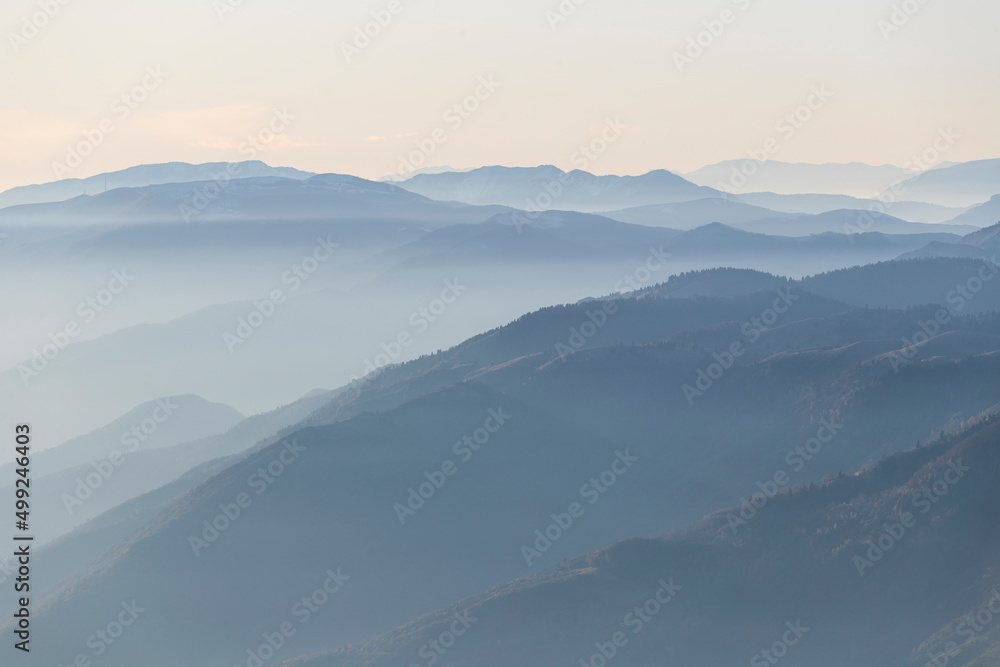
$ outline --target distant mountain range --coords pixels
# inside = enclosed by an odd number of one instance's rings
[[[699,185],[715,188],[734,194],[768,192],[787,195],[809,193],[870,198],[887,189],[895,182],[909,178],[913,173],[900,167],[889,165],[874,166],[862,163],[836,164],[814,164],[792,163],[770,160],[760,163],[751,159],[726,161],[705,167],[682,175],[688,180]]]
[[[873,199],[867,199],[834,194],[789,194],[785,195],[766,192],[756,192],[738,195],[738,199],[749,204],[770,209],[778,212],[816,214],[837,210],[879,211],[908,221],[928,223],[943,223],[950,222],[967,209],[959,207],[948,207],[919,202],[888,200],[893,203],[889,204]]]
[[[947,206],[969,207],[987,202],[1000,193],[1000,159],[974,161],[930,170],[906,180],[897,187],[897,197],[911,201],[926,202]]]
[[[272,177],[234,179],[224,183],[197,181],[123,188],[55,203],[14,206],[0,209],[0,225],[62,226],[215,220],[288,220],[400,218],[440,224],[469,220],[468,207],[433,201],[388,183],[379,183],[350,176],[328,174],[299,179]]]
[[[992,197],[989,201],[973,207],[949,221],[952,224],[967,225],[971,225],[979,227],[991,227],[1000,222],[1000,194]]]
[[[731,161],[709,166],[683,177],[661,169],[639,176],[599,176],[578,170],[568,173],[551,166],[525,168],[496,166],[462,170],[445,167],[424,169],[401,176],[386,177],[380,180],[435,200],[478,205],[496,205],[525,210],[565,209],[586,212],[635,210],[634,216],[642,216],[642,208],[713,199],[745,203],[780,213],[818,214],[840,209],[879,210],[903,220],[926,223],[989,224],[976,217],[954,220],[970,206],[980,204],[995,196],[997,161],[988,160],[959,164],[945,164],[917,177],[889,164],[877,167],[858,163],[815,165],[768,161],[743,188],[713,189],[720,181],[716,177],[742,165],[744,161]],[[201,182],[192,192],[169,204],[178,208],[186,203],[196,209],[194,215],[240,215],[240,210],[230,210],[214,201],[232,180],[263,178],[309,180],[317,174],[289,168],[273,168],[259,161],[229,163],[144,165],[83,179],[67,179],[45,184],[17,187],[0,194],[0,209],[20,205],[65,202],[79,197],[101,195],[114,189]],[[64,214],[70,223],[89,210],[93,217],[105,213],[100,205],[82,204],[4,217],[7,222],[40,221],[57,224]],[[155,202],[138,205],[133,213],[136,220],[149,218],[151,206],[163,204],[163,191],[152,191]],[[112,218],[129,211],[127,194],[114,204],[107,198],[101,203],[111,207]],[[880,204],[872,197],[903,178],[901,194],[883,195],[889,204]],[[155,219],[169,219],[171,212],[155,211]],[[196,206],[189,204],[201,190],[203,201]],[[728,222],[721,218],[704,222]]]
[[[711,188],[700,187],[667,170],[656,170],[640,176],[599,176],[578,170],[565,172],[555,167],[518,168],[491,166],[468,171],[436,174],[420,174],[399,183],[400,187],[439,201],[452,201],[480,205],[503,205],[522,210],[557,209],[596,212],[629,207],[680,202],[713,197],[726,196]]]
[[[80,196],[100,194],[118,188],[135,188],[158,184],[203,181],[225,181],[236,178],[278,177],[282,178],[305,179],[316,175],[293,168],[271,167],[260,161],[248,161],[233,163],[209,163],[196,165],[177,162],[139,166],[82,179],[65,179],[44,184],[16,187],[0,193],[0,208],[17,205],[66,201]]]
[[[419,169],[403,174],[390,174],[377,179],[383,182],[398,182],[407,180],[421,174],[461,173],[463,172],[472,171],[472,168],[463,169],[459,169],[448,166],[440,167],[428,167]]]
[[[914,223],[886,214],[873,214],[865,210],[843,209],[814,214],[781,213],[737,201],[722,199],[705,199],[673,204],[639,207],[606,213],[609,218],[637,224],[689,229],[713,222],[723,223],[745,231],[784,236],[805,236],[830,232],[843,234],[860,233],[865,231],[889,234],[942,233],[966,234],[976,230],[980,226],[968,224],[936,224]]]
[[[686,230],[714,222],[735,226],[745,223],[770,218],[792,219],[796,216],[791,213],[779,213],[773,210],[726,198],[708,198],[670,204],[658,204],[628,208],[602,213],[610,218],[639,225],[667,227]]]
[[[910,259],[922,257],[963,257],[995,260],[994,259],[1000,249],[1000,222],[991,226],[970,233],[957,243],[933,241],[923,248],[901,255],[898,259]]]

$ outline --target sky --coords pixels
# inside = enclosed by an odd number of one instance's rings
[[[166,161],[205,162],[260,159],[272,165],[377,178],[416,166],[553,165],[566,169],[578,166],[581,145],[601,148],[586,163],[592,173],[638,174],[662,167],[680,173],[770,147],[768,158],[792,162],[859,162],[902,165],[930,145],[943,127],[960,136],[945,159],[959,161],[1000,157],[996,112],[1000,105],[1000,41],[995,37],[1000,5],[986,0],[837,0],[719,0],[708,2],[660,0],[375,0],[359,2],[312,0],[4,0],[0,9],[0,189]],[[610,121],[623,129],[607,146],[600,140]]]

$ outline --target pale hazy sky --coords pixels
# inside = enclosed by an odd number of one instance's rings
[[[885,39],[877,21],[892,19],[894,0],[718,0],[713,2],[634,0],[562,0],[576,11],[553,30],[545,12],[559,12],[560,0],[393,0],[399,11],[369,46],[347,62],[341,48],[374,13],[388,9],[390,1],[264,0],[21,0],[5,0],[0,7],[0,189],[56,179],[53,162],[65,162],[68,149],[102,124],[113,129],[69,175],[79,178],[140,163],[234,161],[248,157],[239,145],[271,122],[273,108],[285,109],[295,117],[257,156],[271,164],[375,178],[399,169],[400,158],[441,127],[445,137],[426,164],[456,166],[553,164],[568,169],[577,147],[599,135],[607,118],[619,118],[630,127],[589,169],[597,173],[641,173],[658,167],[683,172],[726,159],[743,157],[770,137],[781,138],[776,158],[784,161],[899,163],[933,143],[938,128],[950,127],[963,136],[946,157],[953,161],[1000,157],[997,111],[1000,107],[1000,4],[988,0],[906,1],[920,10]],[[835,95],[788,139],[775,129],[777,121],[807,100],[811,86],[824,85]],[[727,8],[730,22],[685,72],[679,71],[674,55]],[[169,75],[123,118],[117,99],[142,81],[147,68],[158,66]],[[481,76],[502,84],[460,123],[445,112],[475,91]],[[30,40],[23,23],[48,4],[59,9]]]

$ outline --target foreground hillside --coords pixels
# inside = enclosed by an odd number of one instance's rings
[[[715,513],[690,528],[664,538],[631,540],[568,562],[543,573],[506,584],[369,641],[335,653],[288,661],[286,667],[403,667],[438,653],[453,667],[538,666],[606,663],[602,656],[626,666],[772,664],[815,667],[941,664],[975,666],[996,664],[1000,635],[993,619],[1000,604],[996,558],[1000,544],[1000,423],[996,419],[915,450],[888,458],[869,471],[810,488],[794,487],[758,501],[759,509],[741,505]],[[473,619],[468,631],[453,642],[446,637],[457,619]],[[650,512],[670,511],[663,507],[645,507]]]

